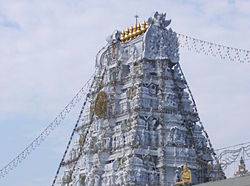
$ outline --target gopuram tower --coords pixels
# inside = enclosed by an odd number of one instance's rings
[[[97,54],[95,77],[89,95],[89,106],[85,111],[85,115],[77,129],[79,137],[72,148],[64,163],[65,171],[60,181],[60,185],[65,186],[138,186],[172,186],[182,179],[183,166],[190,171],[190,183],[195,184],[202,183],[212,180],[222,179],[224,175],[216,161],[215,155],[208,137],[202,125],[199,124],[199,117],[188,86],[179,64],[179,45],[177,35],[169,26],[171,21],[165,19],[166,15],[156,12],[148,21],[130,28],[122,32],[117,31],[107,39],[109,43]]]

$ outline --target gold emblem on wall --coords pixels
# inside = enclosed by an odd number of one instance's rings
[[[101,118],[104,118],[106,116],[107,112],[108,101],[108,97],[106,93],[104,91],[100,91],[97,95],[95,102],[94,111],[95,115]]]

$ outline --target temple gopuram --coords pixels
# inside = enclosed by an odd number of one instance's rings
[[[120,31],[115,31],[107,40],[107,45],[97,54],[95,79],[89,95],[90,103],[85,112],[85,116],[81,120],[81,125],[76,129],[79,137],[76,141],[63,165],[65,170],[58,184],[62,186],[146,186],[172,186],[191,185],[224,179],[225,176],[217,160],[209,139],[204,131],[204,127],[199,123],[200,119],[187,83],[179,62],[179,42],[176,34],[170,27],[171,21],[166,19],[166,14],[156,13],[146,21]]]

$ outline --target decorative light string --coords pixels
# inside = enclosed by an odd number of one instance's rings
[[[224,60],[228,60],[232,62],[249,63],[250,63],[250,51],[248,50],[231,47],[215,43],[202,40],[195,38],[182,34],[177,33],[177,35],[179,42],[181,48],[185,48],[189,50],[200,54],[201,53],[209,56],[218,57]]]
[[[217,154],[218,154],[218,158],[221,165],[224,170],[233,163],[237,161],[238,160],[240,156],[244,159],[246,159],[250,158],[250,144],[249,142],[247,143],[243,143],[236,145],[223,148],[216,150]]]
[[[79,103],[82,98],[86,96],[87,93],[85,91],[90,84],[90,82],[93,76],[91,76],[91,77],[87,82],[77,93],[73,98],[52,122],[42,131],[40,135],[36,138],[20,153],[14,158],[5,166],[0,170],[0,179],[1,179],[7,175],[10,171],[14,169],[29,156],[32,152],[38,148],[41,144],[51,133],[51,132],[55,130],[55,128],[59,126],[62,122],[75,106]]]

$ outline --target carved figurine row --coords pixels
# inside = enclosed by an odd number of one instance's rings
[[[145,33],[149,26],[147,22],[145,22],[141,24],[139,22],[138,26],[137,23],[134,27],[132,26],[126,30],[121,33],[120,38],[121,42],[125,43],[126,42],[131,40],[143,34],[144,33]]]

